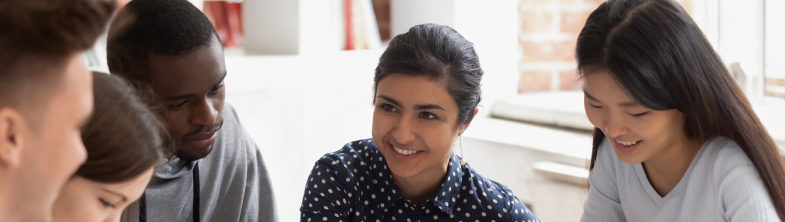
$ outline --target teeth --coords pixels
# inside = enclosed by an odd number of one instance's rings
[[[616,140],[617,143],[627,146],[630,146],[635,144],[640,141],[636,141],[632,142],[622,141]]]
[[[405,150],[395,146],[393,146],[394,150],[398,153],[404,155],[410,155],[415,153],[418,151],[409,150]]]

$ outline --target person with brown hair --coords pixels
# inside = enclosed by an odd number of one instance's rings
[[[583,81],[584,101],[587,117],[595,127],[589,178],[590,187],[581,221],[589,222],[600,221],[782,221],[785,217],[785,160],[751,107],[749,102],[695,22],[677,2],[672,0],[607,0],[591,13],[577,40],[576,57]]]
[[[80,136],[79,129],[91,113],[92,107],[91,77],[84,60],[84,51],[91,47],[104,28],[112,12],[113,3],[109,1],[93,0],[27,0],[23,1],[0,1],[0,221],[6,222],[25,221],[50,221],[53,204],[62,186],[87,157]]]
[[[156,114],[150,110],[145,102],[139,98],[134,88],[122,78],[101,73],[93,73],[94,111],[86,125],[82,127],[82,140],[87,151],[87,161],[79,168],[74,176],[66,183],[54,205],[54,221],[119,221],[124,209],[139,198],[151,179],[154,167],[163,161],[162,153],[166,139],[163,125]]]

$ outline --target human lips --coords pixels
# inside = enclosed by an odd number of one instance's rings
[[[184,138],[183,141],[186,143],[191,145],[195,147],[203,148],[211,145],[215,142],[217,133],[219,129],[214,130],[202,133],[200,133],[190,136]]]
[[[423,151],[408,149],[401,148],[397,146],[392,146],[394,150],[395,151],[400,154],[405,155],[410,155],[414,154],[418,152],[422,152]]]
[[[642,140],[630,141],[621,140],[613,139],[614,143],[615,141],[615,146],[618,150],[626,153],[630,153],[635,151],[642,142]]]
[[[388,147],[389,145],[391,152],[392,150],[391,155],[396,159],[400,161],[406,162],[415,159],[424,153],[426,153],[426,151],[422,150],[418,150],[411,147],[409,147],[397,144],[393,145],[393,144],[388,142]]]

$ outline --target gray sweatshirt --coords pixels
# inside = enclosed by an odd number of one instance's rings
[[[182,160],[174,155],[162,165],[156,168],[149,186],[138,203],[130,206],[122,217],[123,221],[140,222],[140,211],[142,222],[190,222],[194,221],[194,206],[197,202],[199,207],[198,213],[199,221],[255,221],[272,222],[277,221],[277,217],[271,183],[260,152],[255,143],[244,130],[233,107],[225,103],[224,110],[224,123],[218,134],[210,154],[204,158],[193,162]],[[194,183],[194,178],[198,178],[199,184]]]

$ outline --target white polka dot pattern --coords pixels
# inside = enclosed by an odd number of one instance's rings
[[[418,204],[414,204],[404,197],[392,179],[383,156],[376,148],[371,138],[348,143],[340,150],[327,154],[318,160],[308,178],[301,207],[301,221],[329,221],[333,222],[390,221],[424,222],[437,221],[491,221],[540,222],[529,209],[514,196],[509,188],[496,182],[482,177],[467,164],[461,166],[457,155],[453,155],[439,193]]]

